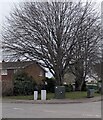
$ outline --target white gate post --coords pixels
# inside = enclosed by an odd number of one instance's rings
[[[38,98],[38,91],[34,91],[34,100],[37,100]]]
[[[41,100],[46,100],[46,90],[41,90]]]

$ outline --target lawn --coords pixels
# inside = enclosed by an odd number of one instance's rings
[[[87,96],[87,92],[66,92],[66,96],[65,94],[66,97],[64,98],[69,99],[80,99],[88,97]],[[33,95],[30,95],[26,96],[6,96],[2,98],[7,99],[16,99],[25,100],[23,99],[28,100],[33,100]],[[54,97],[54,93],[47,93],[47,99],[53,99]],[[94,96],[99,96],[102,94],[96,93],[95,92]],[[39,93],[38,99],[40,99],[41,98]]]
[[[66,98],[73,99],[77,99],[86,98],[87,96],[87,92],[68,92],[70,93],[66,93]],[[94,93],[94,96],[100,96],[100,94],[98,93]]]

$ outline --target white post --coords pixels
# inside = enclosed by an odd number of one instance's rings
[[[46,100],[46,90],[41,90],[41,100]]]
[[[34,100],[37,100],[38,98],[38,91],[34,91]]]

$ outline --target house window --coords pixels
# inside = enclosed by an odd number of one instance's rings
[[[6,69],[2,69],[1,74],[2,75],[7,75],[7,70]]]
[[[41,70],[39,76],[43,76],[43,72]]]

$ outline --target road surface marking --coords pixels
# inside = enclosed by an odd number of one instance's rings
[[[23,110],[25,109],[19,108],[14,108],[12,109],[19,110]]]

